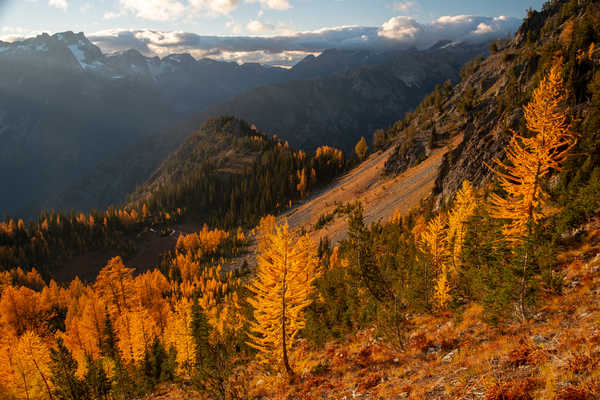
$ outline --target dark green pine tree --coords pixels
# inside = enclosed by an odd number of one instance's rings
[[[131,378],[121,358],[118,347],[118,340],[108,313],[107,311],[106,315],[101,350],[102,348],[102,355],[109,358],[114,362],[115,372],[113,379],[113,397],[117,399],[127,399],[132,397],[133,389],[134,386]]]
[[[57,399],[72,400],[86,399],[89,398],[85,385],[76,375],[77,367],[77,363],[72,356],[71,352],[65,346],[62,338],[57,337],[57,347],[50,350],[51,364],[50,362],[51,375],[50,379],[54,387],[54,394]]]
[[[209,367],[211,359],[211,350],[209,341],[210,333],[210,327],[207,319],[201,307],[198,302],[198,298],[195,296],[193,300],[191,320],[191,328],[194,338],[196,346],[196,350],[195,361],[198,367],[202,369]]]
[[[150,349],[146,352],[143,364],[143,372],[149,387],[152,388],[158,383],[171,380],[174,378],[174,363],[171,362],[169,355],[164,347],[158,338],[155,339]]]
[[[96,400],[108,400],[111,389],[111,383],[102,365],[101,360],[93,360],[90,358],[87,359],[87,371],[84,380],[88,396],[87,399]]]
[[[373,250],[373,244],[371,243],[369,231],[366,226],[364,220],[362,203],[358,202],[349,215],[348,220],[348,235],[353,254],[352,261],[358,269],[361,280],[374,298],[379,302],[383,302],[391,297],[391,292],[389,286],[382,275],[380,270],[377,265],[376,259]]]

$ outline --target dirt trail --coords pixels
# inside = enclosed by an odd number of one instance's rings
[[[425,161],[397,176],[388,177],[382,175],[385,164],[394,148],[374,154],[364,163],[341,178],[331,187],[282,215],[282,218],[287,218],[290,225],[295,228],[304,227],[318,244],[319,239],[326,236],[335,244],[346,236],[347,225],[345,217],[337,217],[323,228],[317,231],[311,229],[321,216],[332,212],[338,204],[360,200],[365,208],[365,218],[367,223],[389,219],[398,210],[401,215],[405,214],[418,205],[420,201],[429,195],[433,188],[443,156],[448,150],[449,146],[455,146],[463,139],[457,136],[450,145],[434,150]]]

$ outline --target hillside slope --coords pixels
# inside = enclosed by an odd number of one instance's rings
[[[385,175],[385,164],[394,150],[391,148],[385,151],[376,153],[359,166],[340,178],[331,186],[302,203],[297,207],[281,216],[293,227],[303,229],[310,233],[316,244],[323,238],[327,237],[335,244],[347,236],[347,219],[345,214],[336,212],[337,207],[358,201],[363,204],[365,211],[365,220],[368,224],[388,220],[395,215],[406,215],[432,193],[444,155],[463,138],[456,136],[451,144],[435,149],[425,161],[397,175]],[[322,227],[318,226],[319,218],[331,216],[331,220],[325,223]]]
[[[439,87],[411,113],[381,135],[395,148],[386,165],[386,174],[397,174],[418,163],[430,149],[432,144],[459,136],[465,137],[444,159],[435,183],[435,193],[443,200],[451,199],[465,178],[479,187],[490,181],[492,174],[485,164],[491,165],[494,159],[503,159],[505,147],[514,131],[526,134],[522,106],[529,101],[532,91],[557,54],[566,54],[567,68],[565,74],[570,95],[569,104],[574,114],[575,128],[581,136],[577,150],[580,157],[571,159],[571,167],[588,162],[586,176],[600,162],[595,132],[598,128],[597,118],[589,110],[598,108],[597,91],[599,78],[600,50],[597,46],[599,4],[595,1],[580,2],[555,1],[545,4],[541,12],[532,10],[513,39],[504,43],[498,42],[493,45],[494,53],[485,59],[476,59],[466,64],[461,73],[461,80],[452,87]]]
[[[340,147],[349,154],[361,136],[369,136],[377,129],[387,126],[412,109],[437,85],[447,80],[456,81],[461,67],[470,59],[487,54],[487,44],[463,44],[443,45],[425,50],[408,50],[379,65],[355,68],[327,77],[266,86],[249,91],[226,102],[209,107],[196,117],[201,120],[216,115],[234,115],[252,122],[262,129],[279,135],[295,147],[310,151],[321,145]]]

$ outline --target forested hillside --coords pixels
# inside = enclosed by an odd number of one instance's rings
[[[514,40],[491,46],[492,57],[468,63],[458,84],[440,86],[414,111],[388,129],[375,132],[373,144],[387,151],[368,158],[366,140],[357,142],[353,159],[377,166],[388,153],[387,175],[410,173],[442,154],[442,147],[459,143],[441,162],[435,190],[411,210],[399,206],[391,217],[367,224],[364,211],[374,204],[349,201],[335,205],[335,212],[317,223],[322,227],[341,217],[348,222],[343,240],[312,242],[307,228],[294,230],[284,218],[264,215],[284,211],[352,166],[339,150],[325,146],[307,154],[235,117],[214,118],[187,139],[133,196],[129,207],[84,215],[43,215],[32,225],[8,218],[0,228],[0,320],[0,397],[11,399],[281,399],[346,398],[382,399],[594,400],[600,392],[600,152],[600,52],[600,0],[552,0],[539,12],[531,10]],[[50,277],[52,262],[100,243],[104,252],[125,245],[119,235],[159,229],[171,236],[173,222],[187,219],[211,224],[190,234],[180,234],[158,263],[135,272],[124,257],[110,257],[93,281],[58,284],[29,268],[38,266]],[[228,270],[229,261],[246,251],[254,240],[256,262]],[[376,181],[389,178],[372,173],[368,187],[384,190]]]
[[[392,123],[405,113],[412,110],[436,85],[448,80],[456,82],[463,64],[474,57],[487,55],[487,43],[440,43],[426,50],[410,49],[399,53],[377,65],[361,66],[345,70],[330,76],[275,85],[268,85],[246,92],[227,101],[209,107],[196,117],[200,119],[215,115],[232,114],[253,122],[262,129],[280,135],[292,145],[308,151],[323,145],[335,146],[349,153],[361,136]]]

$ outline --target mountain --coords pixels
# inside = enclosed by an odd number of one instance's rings
[[[163,58],[145,56],[134,50],[106,55],[81,33],[63,32],[51,36],[46,34],[18,42],[0,44],[0,140],[4,144],[0,150],[0,177],[12,190],[0,199],[0,212],[28,216],[36,215],[42,208],[82,209],[99,208],[119,202],[138,184],[144,181],[166,155],[177,147],[206,117],[186,119],[215,104],[237,96],[242,92],[266,85],[264,95],[269,97],[262,108],[255,107],[251,115],[271,116],[272,103],[290,104],[293,110],[289,119],[308,118],[307,139],[301,140],[302,131],[289,132],[294,143],[312,146],[318,136],[325,138],[321,108],[326,97],[338,95],[336,109],[351,108],[349,93],[343,87],[350,85],[366,85],[374,72],[361,72],[355,67],[388,62],[402,52],[384,52],[341,50],[330,49],[317,57],[309,56],[290,70],[253,64],[237,64],[206,59],[196,60],[188,54],[173,54]],[[385,112],[376,112],[368,122],[360,124],[362,135],[390,120],[388,115],[403,96],[408,97],[407,104],[413,104],[425,89],[406,88],[402,85],[394,88],[378,81],[375,88],[380,99],[384,91],[401,89],[404,93],[393,97]],[[313,111],[304,115],[304,103],[289,103],[304,84],[298,83],[282,89],[271,84],[310,79],[309,89],[299,98],[314,97]],[[129,171],[122,171],[123,160],[136,160]],[[351,118],[337,130],[355,124]],[[378,100],[366,92],[363,100]],[[280,134],[289,127],[285,126],[275,126]],[[253,101],[255,93],[241,99]],[[325,76],[342,74],[330,81]],[[326,142],[337,145],[335,136]],[[348,120],[348,112],[337,115]],[[363,91],[372,91],[367,85]]]
[[[17,189],[1,201],[0,210],[21,215],[36,215],[40,208],[88,210],[119,203],[138,185],[143,183],[170,152],[175,150],[191,132],[213,115],[239,115],[255,122],[261,129],[278,134],[295,146],[312,150],[322,143],[344,148],[348,153],[357,139],[395,120],[416,104],[433,85],[447,79],[455,79],[462,63],[474,55],[486,53],[485,47],[444,43],[425,51],[410,50],[379,52],[330,49],[317,57],[309,56],[289,71],[252,64],[239,65],[208,60],[196,60],[188,55],[171,55],[162,59],[145,57],[135,50],[105,56],[81,34],[64,33],[51,36],[45,35],[25,41],[1,46],[8,62],[2,65],[10,71],[2,86],[7,93],[1,125],[5,140],[4,178]],[[38,147],[39,133],[36,127],[41,127],[44,137],[54,139],[51,153]],[[237,94],[253,86],[275,81],[282,83]],[[204,106],[229,96],[234,99],[218,106]],[[51,65],[55,67],[36,70],[30,65]],[[22,198],[32,199],[23,205]]]
[[[456,81],[462,65],[475,57],[487,54],[487,44],[474,45],[465,43],[439,45],[423,51],[412,49],[399,52],[390,58],[364,52],[351,53],[352,63],[357,63],[359,58],[367,64],[323,77],[265,86],[249,91],[223,103],[208,107],[197,116],[199,120],[218,115],[235,115],[252,122],[262,129],[276,133],[296,147],[312,150],[323,144],[340,147],[351,154],[354,144],[363,136],[369,136],[376,130],[392,123],[416,106],[437,85],[447,80]],[[316,70],[323,69],[327,70],[330,64],[335,62],[337,52],[325,52]],[[305,70],[319,59],[306,59],[297,66],[298,70]],[[343,53],[343,58],[350,55]]]
[[[12,190],[0,199],[0,212],[34,216],[42,208],[72,208],[86,209],[103,206],[119,200],[153,169],[146,168],[129,183],[118,189],[119,197],[96,190],[83,196],[84,201],[59,201],[73,196],[60,194],[98,170],[103,164],[121,154],[134,152],[154,132],[164,129],[203,107],[257,86],[287,79],[289,71],[253,64],[241,65],[210,60],[196,60],[187,54],[171,55],[162,59],[145,57],[134,50],[106,56],[82,34],[66,32],[50,36],[46,34],[20,42],[0,43],[0,139],[3,144],[0,150],[0,177]],[[103,180],[95,183],[100,187],[115,180],[116,176],[105,176]],[[174,138],[168,149],[176,147],[182,139]],[[166,153],[156,153],[158,159]]]
[[[597,66],[600,61],[600,51],[594,45],[595,18],[597,5],[590,1],[577,7],[573,2],[558,1],[546,4],[541,12],[531,11],[512,40],[496,44],[493,54],[484,60],[474,60],[466,64],[461,73],[461,81],[451,88],[436,90],[402,121],[398,122],[385,133],[394,149],[385,166],[386,174],[398,175],[425,159],[432,150],[460,137],[458,144],[445,156],[436,179],[434,192],[439,200],[452,198],[466,178],[477,186],[487,184],[493,174],[486,165],[493,165],[495,159],[502,159],[507,145],[515,131],[526,134],[523,118],[523,106],[529,101],[532,92],[557,54],[562,53],[567,67],[567,81],[574,120],[580,136],[576,153],[578,157],[571,158],[569,166],[573,171],[583,167],[585,172],[562,174],[562,185],[575,178],[579,185],[590,177],[591,170],[600,163],[597,132],[600,126],[593,110],[598,106],[598,79]]]

